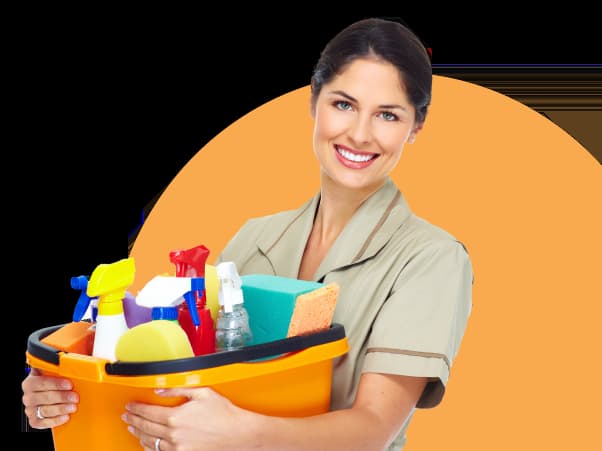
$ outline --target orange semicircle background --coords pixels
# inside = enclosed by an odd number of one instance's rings
[[[598,442],[602,391],[599,387],[602,307],[602,167],[577,141],[550,120],[517,101],[478,85],[435,75],[431,109],[424,128],[414,145],[407,145],[392,178],[402,190],[415,213],[451,232],[468,247],[474,269],[473,308],[462,346],[452,368],[446,395],[438,408],[417,411],[408,432],[407,450],[591,449]],[[135,292],[156,274],[175,272],[168,258],[169,251],[203,244],[211,250],[209,264],[248,218],[298,207],[319,189],[319,169],[312,150],[312,120],[309,113],[309,87],[305,86],[274,99],[245,115],[211,140],[180,171],[159,198],[140,231],[130,254],[136,260],[136,279],[131,291]]]

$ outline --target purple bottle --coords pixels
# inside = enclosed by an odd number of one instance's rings
[[[135,300],[135,296],[127,291],[123,300],[123,306],[125,319],[127,325],[130,329],[137,325],[147,322],[151,321],[152,317],[152,308],[150,308],[138,305]]]

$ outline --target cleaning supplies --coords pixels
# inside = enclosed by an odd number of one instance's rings
[[[317,331],[329,326],[332,320],[338,296],[339,288],[335,282],[327,285],[322,283],[278,276],[259,274],[251,274],[241,276],[242,287],[245,303],[250,319],[250,325],[254,338],[253,343],[258,344],[286,338],[290,336]]]
[[[124,297],[123,302],[124,313],[127,325],[130,329],[140,324],[145,323],[151,321],[152,317],[152,309],[150,308],[139,305],[136,302],[135,296],[131,292],[126,292]]]
[[[135,299],[136,304],[142,307],[150,308],[152,320],[147,323],[140,324],[132,328],[121,336],[116,346],[116,356],[119,361],[157,361],[193,357],[194,353],[187,335],[178,322],[178,310],[177,306],[186,301],[191,309],[192,321],[198,325],[199,321],[197,316],[193,297],[184,296],[188,293],[204,289],[204,279],[200,277],[183,277],[163,276],[159,275],[150,280],[139,292]],[[147,345],[152,342],[152,346]]]
[[[126,289],[134,282],[135,266],[133,258],[126,258],[110,264],[99,264],[91,275],[87,287],[87,295],[91,297],[98,297],[98,314],[96,318],[95,335],[92,355],[112,361],[116,361],[115,352],[115,346],[121,335],[128,330],[124,314],[122,301],[125,295]]]
[[[158,275],[153,278],[140,290],[135,298],[136,305],[151,309],[151,316],[152,320],[159,320],[164,319],[178,321],[178,306],[186,301],[191,311],[191,319],[195,325],[199,325],[199,319],[196,313],[194,297],[187,294],[204,289],[204,277],[178,277]]]
[[[124,333],[117,342],[115,351],[116,359],[120,362],[146,362],[179,359],[193,357],[194,355],[191,345],[185,332],[176,321],[163,319],[161,320],[155,320],[137,325]]]
[[[339,289],[339,285],[333,282],[306,293],[299,295],[296,299],[294,310],[289,325],[287,334],[287,338],[300,335],[305,335],[325,330],[329,328],[332,322],[335,308],[338,299]]]
[[[241,280],[236,268],[234,262],[222,262],[216,266],[219,282],[218,299],[220,307],[217,318],[216,325],[216,351],[227,351],[240,348],[251,344],[253,338],[249,324],[249,319],[247,311],[244,306],[244,301],[241,286]]]
[[[92,305],[97,301],[89,297],[86,292],[88,281],[88,277],[83,276],[72,277],[70,283],[73,289],[80,290],[80,294],[74,310],[71,322],[64,325],[41,340],[42,342],[59,350],[86,355],[91,355],[94,341],[94,327],[93,323],[96,317],[95,312],[96,308]]]
[[[207,263],[205,266],[205,284],[206,306],[210,311],[214,324],[217,319],[219,308],[218,294],[219,286],[219,280],[216,267]]]
[[[72,277],[70,281],[71,287],[76,290],[80,290],[80,294],[73,313],[72,320],[74,322],[78,322],[88,317],[90,318],[92,322],[95,322],[98,308],[97,305],[98,298],[92,298],[87,295],[88,277],[81,274],[80,276]]]
[[[180,305],[178,319],[180,325],[185,331],[193,348],[194,353],[198,356],[208,354],[215,352],[215,336],[214,321],[212,317],[211,312],[206,306],[205,288],[200,290],[195,290],[184,295],[194,300],[194,308],[192,302],[187,302]],[[203,245],[199,245],[189,249],[172,251],[169,255],[171,262],[175,264],[176,268],[176,277],[204,277],[206,260],[209,254],[209,249]],[[195,315],[198,316],[200,323],[193,321],[191,309],[195,310]]]

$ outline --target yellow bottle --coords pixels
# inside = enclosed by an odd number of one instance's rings
[[[126,258],[111,264],[99,264],[90,277],[87,288],[87,294],[91,297],[98,297],[98,312],[96,320],[94,342],[92,355],[112,361],[116,361],[115,348],[118,340],[128,329],[124,314],[122,301],[129,286],[133,283],[135,274],[135,267],[133,258]]]

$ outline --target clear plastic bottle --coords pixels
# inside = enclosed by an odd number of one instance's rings
[[[247,345],[251,344],[252,338],[252,334],[249,323],[249,318],[248,313],[244,306],[243,299],[243,294],[241,286],[241,280],[237,272],[234,262],[222,262],[216,266],[218,277],[220,282],[218,292],[219,309],[216,321],[216,326],[215,341],[216,351],[226,351],[240,348]]]
[[[223,306],[219,309],[216,324],[216,351],[226,351],[241,348],[251,343],[252,335],[249,325],[249,319],[248,314],[243,304],[234,304],[231,312],[226,312]]]

